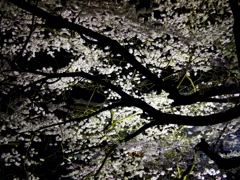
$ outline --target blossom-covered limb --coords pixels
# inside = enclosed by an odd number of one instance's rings
[[[78,34],[88,36],[91,38],[95,39],[97,44],[103,48],[107,47],[105,46],[110,46],[113,52],[117,54],[117,53],[121,54],[122,57],[135,68],[155,84],[156,88],[160,93],[162,89],[176,96],[178,95],[178,91],[173,87],[171,83],[170,84],[166,82],[162,81],[162,79],[158,78],[158,76],[152,73],[149,69],[145,67],[131,54],[122,46],[116,41],[91,30],[80,25],[72,23],[65,19],[60,16],[55,16],[23,0],[7,0],[10,2],[25,10],[30,12],[41,18],[45,19],[49,25],[50,24],[54,28],[60,29],[58,28],[67,28],[74,31],[80,33]]]
[[[212,125],[224,122],[226,122],[239,117],[240,115],[240,105],[234,107],[223,112],[218,113],[205,116],[188,116],[172,114],[162,113],[161,110],[158,110],[148,104],[140,99],[135,98],[122,91],[122,89],[110,83],[100,79],[90,74],[82,72],[70,73],[51,73],[36,72],[34,73],[41,75],[49,77],[47,78],[66,77],[75,77],[80,76],[101,84],[111,89],[120,95],[123,99],[123,101],[127,102],[127,106],[132,106],[137,107],[141,109],[154,119],[156,120],[156,125],[171,124],[184,125],[199,126],[203,126]],[[155,125],[155,122],[154,124],[151,126]]]
[[[73,122],[77,122],[75,121],[79,122],[85,119],[87,119],[99,114],[100,113],[114,108],[119,107],[125,105],[121,102],[117,103],[116,103],[103,108],[86,116],[85,116],[78,118],[71,119],[66,121],[53,124],[45,126],[42,127],[37,130],[38,131],[51,127],[58,126],[64,124],[70,123]]]
[[[200,91],[189,96],[184,96],[180,95],[171,82],[163,81],[154,74],[152,73],[140,63],[136,60],[134,56],[128,52],[125,48],[121,46],[118,42],[100,34],[82,26],[72,23],[65,19],[59,16],[55,16],[39,8],[24,1],[8,0],[18,6],[30,12],[31,12],[37,16],[47,20],[47,22],[51,22],[51,24],[56,28],[67,28],[75,31],[86,38],[88,38],[84,36],[88,36],[92,38],[97,40],[96,43],[101,46],[105,47],[110,46],[114,52],[119,53],[131,64],[151,81],[155,83],[156,89],[158,91],[164,90],[170,93],[170,97],[174,99],[173,106],[193,104],[198,101],[205,101],[203,100],[209,101],[209,97],[213,94],[216,95],[216,88],[213,88],[207,92],[202,95]],[[217,95],[227,92],[230,88],[226,87],[220,88],[218,86]],[[225,92],[222,92],[221,88]]]

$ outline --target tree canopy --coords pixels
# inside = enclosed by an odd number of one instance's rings
[[[240,6],[237,0],[210,1],[196,0],[183,1],[179,0],[84,0],[80,1],[70,0],[0,0],[0,20],[1,26],[0,49],[0,116],[1,120],[0,143],[1,160],[0,177],[4,179],[47,179],[163,179],[230,179],[239,177],[240,158],[239,129],[240,106],[239,102],[240,56]]]

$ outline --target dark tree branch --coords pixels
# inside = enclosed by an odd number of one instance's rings
[[[192,94],[194,95],[186,96],[179,95],[177,89],[173,86],[172,82],[163,81],[150,71],[148,68],[144,67],[141,63],[137,61],[133,55],[128,52],[125,48],[121,46],[118,42],[100,34],[84,27],[70,22],[68,20],[64,19],[60,16],[55,16],[23,0],[7,0],[10,2],[25,10],[30,12],[37,16],[46,20],[48,25],[49,23],[54,28],[67,28],[74,31],[79,33],[83,37],[90,37],[96,40],[94,43],[95,45],[96,43],[101,47],[110,46],[113,52],[121,54],[121,56],[135,68],[155,84],[157,90],[159,93],[162,89],[170,93],[170,98],[174,99],[173,106],[193,104],[199,101],[209,101],[209,97],[220,94],[229,93],[230,88],[223,87],[222,89],[218,87],[218,89],[214,88],[207,92],[203,95],[199,92]]]
[[[31,25],[29,34],[23,46],[17,56],[16,59],[17,60],[21,57],[23,53],[26,48],[29,41],[36,27],[34,23],[35,19],[35,15],[32,15],[32,24]]]
[[[229,0],[229,3],[233,14],[234,20],[233,31],[235,39],[236,49],[237,55],[239,66],[240,68],[240,5],[237,3],[240,1],[236,0]]]
[[[239,86],[239,83],[238,85],[234,85],[228,86],[229,87],[223,85],[216,87],[212,87],[208,89],[208,90],[203,93],[199,91],[193,94],[186,96],[180,96],[177,98],[173,100],[175,101],[171,104],[174,106],[185,105],[195,104],[193,103],[200,102],[216,102],[216,100],[212,99],[212,101],[211,101],[210,97],[215,96],[230,94],[234,94],[239,92],[233,92],[233,90],[237,87],[235,86]]]
[[[121,96],[123,101],[126,105],[124,106],[132,106],[137,107],[141,109],[154,119],[156,119],[154,121],[149,123],[150,125],[146,124],[147,128],[151,127],[155,125],[171,124],[184,125],[201,126],[212,125],[229,121],[240,116],[240,105],[222,112],[206,116],[186,116],[171,114],[162,113],[161,111],[154,108],[145,102],[140,99],[135,98],[122,91],[122,89],[112,84],[92,75],[83,72],[67,73],[55,73],[50,74],[36,71],[35,72],[31,72],[33,73],[48,77],[48,78],[71,77],[78,77],[80,76],[93,81],[97,83],[99,83],[111,89],[117,93]]]
[[[146,130],[147,129],[157,125],[171,124],[182,125],[201,126],[203,126],[212,125],[229,121],[240,116],[240,105],[221,113],[219,113],[206,116],[185,116],[179,115],[165,114],[158,111],[156,112],[154,108],[150,111],[149,115],[153,117],[156,117],[156,120],[150,122],[144,125],[139,129],[135,132],[126,137],[123,141],[125,142],[130,140]]]
[[[206,116],[197,116],[193,117],[162,113],[145,102],[139,99],[133,97],[122,91],[122,89],[108,82],[98,78],[94,76],[83,72],[69,73],[65,73],[51,74],[39,72],[33,72],[33,73],[45,76],[48,78],[73,77],[83,77],[105,86],[111,89],[117,93],[122,97],[123,102],[127,102],[127,106],[134,106],[140,108],[155,120],[145,125],[129,137],[124,140],[128,140],[134,137],[148,128],[156,125],[171,124],[184,125],[201,126],[212,125],[232,120],[240,115],[240,106],[237,106],[224,112],[210,115]],[[194,101],[199,100],[204,97],[197,93],[188,97],[187,101],[184,95],[181,99],[175,88],[173,88],[170,84],[162,83],[164,82],[151,72],[135,59],[135,57],[131,54],[123,47],[117,42],[98,33],[92,31],[79,25],[72,23],[65,19],[59,16],[55,16],[48,13],[22,0],[8,0],[19,7],[24,9],[36,15],[37,16],[47,20],[47,22],[51,22],[52,25],[57,28],[67,28],[73,30],[77,32],[81,35],[85,35],[95,39],[101,47],[110,46],[114,52],[118,52],[138,70],[158,86],[171,93],[175,98],[173,99],[179,103],[184,104],[183,102],[191,102],[192,97],[195,97]],[[215,95],[217,91],[211,90],[204,94],[207,98],[211,95]]]
[[[113,152],[116,148],[118,146],[115,145],[114,144],[106,154],[105,157],[100,166],[96,172],[94,176],[95,179],[98,179],[98,177],[107,160],[108,158]]]
[[[204,152],[207,156],[215,162],[219,168],[219,169],[223,169],[227,170],[228,169],[240,167],[240,157],[235,157],[227,159],[221,157],[218,153],[213,151],[209,144],[204,140],[206,139],[201,139],[201,142],[196,145],[195,149],[196,151],[200,151]]]
[[[175,96],[178,95],[178,90],[171,85],[163,81],[156,75],[152,73],[149,69],[145,67],[139,62],[135,59],[134,55],[130,54],[127,50],[116,41],[84,27],[83,26],[72,23],[65,19],[64,19],[60,16],[55,16],[29,3],[23,0],[8,0],[8,1],[25,10],[37,16],[46,20],[47,24],[51,25],[52,28],[60,29],[61,28],[67,28],[74,31],[79,33],[82,36],[88,36],[96,40],[96,42],[99,46],[103,48],[107,46],[110,46],[113,52],[121,54],[122,57],[141,73],[154,83],[157,88],[156,88],[160,93],[162,89],[163,89],[171,94],[175,94]]]

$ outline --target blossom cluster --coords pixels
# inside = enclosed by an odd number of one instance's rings
[[[156,125],[141,132],[135,137],[125,142],[124,139],[129,137],[152,121],[162,121],[161,116],[156,120],[142,109],[135,107],[120,95],[120,91],[136,99],[140,100],[161,113],[183,116],[206,116],[225,111],[236,106],[231,102],[197,102],[190,105],[172,106],[174,99],[169,98],[169,92],[163,91],[157,92],[151,78],[147,77],[119,52],[115,53],[111,45],[102,47],[99,39],[85,35],[68,28],[54,28],[44,20],[5,1],[0,3],[1,11],[4,15],[1,19],[0,82],[1,97],[0,120],[1,127],[0,138],[0,146],[9,146],[13,148],[4,150],[1,157],[4,162],[5,169],[11,166],[23,167],[29,178],[40,176],[32,167],[46,166],[52,157],[63,157],[55,168],[63,167],[69,171],[64,176],[76,179],[92,179],[96,177],[107,179],[141,178],[146,179],[169,179],[178,176],[178,169],[184,170],[191,164],[194,153],[193,147],[203,138],[217,147],[222,143],[226,151],[230,149],[234,150],[229,156],[239,156],[236,152],[239,148],[239,130],[240,124],[237,119],[224,123],[208,126],[198,127],[169,124]],[[93,3],[89,1],[68,1],[42,0],[37,3],[33,1],[28,2],[56,16],[60,16],[72,23],[91,30],[119,43],[124,49],[153,74],[162,80],[177,84],[181,96],[189,95],[194,90],[203,92],[212,87],[228,83],[235,85],[236,78],[229,75],[228,68],[235,65],[229,60],[234,57],[233,48],[234,44],[231,29],[233,20],[227,0],[219,2],[198,0],[187,3],[181,0],[171,1],[155,0],[151,10],[139,10],[127,0],[116,2],[106,0]],[[204,179],[209,175],[219,179],[225,176],[214,163],[209,163],[209,159],[200,155],[197,158],[195,167],[190,176],[196,179]],[[65,73],[73,74],[79,72],[87,73],[89,77],[60,77]],[[112,106],[123,101],[126,107],[120,106],[95,114],[98,110]],[[74,88],[85,89],[84,93],[73,94]],[[104,97],[104,101],[98,102],[100,96]],[[106,84],[113,85],[115,89],[109,88]],[[227,98],[234,95],[221,95]],[[54,74],[61,76],[53,78]],[[214,74],[221,68],[220,73]],[[192,82],[186,85],[185,81]]]

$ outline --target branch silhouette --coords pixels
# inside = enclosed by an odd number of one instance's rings
[[[46,73],[35,71],[36,72],[31,72],[33,73],[48,77],[49,78],[72,77],[78,77],[80,76],[93,81],[111,89],[117,93],[122,97],[123,102],[125,102],[127,107],[128,106],[132,106],[137,107],[141,109],[154,119],[155,123],[153,123],[154,125],[173,124],[182,125],[203,126],[212,125],[220,123],[229,121],[240,116],[240,105],[234,107],[223,112],[205,116],[187,116],[171,114],[163,113],[161,111],[154,108],[145,102],[140,99],[136,98],[133,97],[124,92],[121,88],[114,85],[109,82],[103,80],[99,78],[84,72],[66,73]]]
[[[240,29],[240,5],[238,0],[229,0],[229,3],[233,14],[234,20],[233,31],[235,39],[236,49],[238,61],[239,66],[240,68],[240,33],[239,35]]]
[[[204,152],[207,156],[215,162],[219,168],[219,169],[223,169],[227,170],[228,169],[240,167],[240,157],[235,157],[227,159],[221,157],[218,153],[213,151],[210,146],[205,140],[206,139],[201,139],[201,142],[196,145],[195,148],[196,151],[200,151]]]
[[[17,6],[41,18],[46,20],[47,24],[51,25],[52,28],[60,29],[61,28],[66,28],[74,31],[80,34],[85,40],[88,37],[92,38],[96,40],[94,43],[98,44],[100,47],[104,48],[109,45],[113,53],[119,54],[118,53],[143,75],[146,77],[155,84],[156,88],[160,93],[162,89],[172,94],[178,94],[178,92],[176,88],[175,88],[170,84],[163,81],[156,75],[151,72],[148,68],[144,67],[141,63],[137,61],[135,57],[131,54],[122,46],[116,41],[112,39],[91,30],[80,25],[70,22],[66,19],[65,19],[60,16],[55,16],[23,0],[8,0],[8,1]]]
[[[125,59],[135,68],[143,75],[155,84],[157,92],[160,93],[162,89],[167,92],[170,93],[169,98],[175,99],[174,100],[173,106],[186,105],[192,104],[200,101],[204,101],[211,102],[210,96],[225,94],[230,92],[230,88],[223,87],[213,88],[211,89],[203,95],[199,91],[191,95],[187,96],[180,95],[178,91],[174,86],[172,82],[164,81],[156,75],[151,72],[148,68],[144,67],[141,63],[137,61],[135,57],[131,54],[122,46],[116,41],[112,39],[91,30],[80,25],[72,23],[65,19],[60,16],[55,16],[23,0],[8,0],[8,1],[25,10],[37,16],[46,20],[49,25],[53,28],[59,29],[60,28],[66,28],[74,31],[80,34],[86,41],[89,37],[95,39],[94,43],[98,44],[99,46],[103,48],[107,46],[111,47],[112,52],[121,54],[121,56]],[[239,12],[234,9],[235,14]]]

